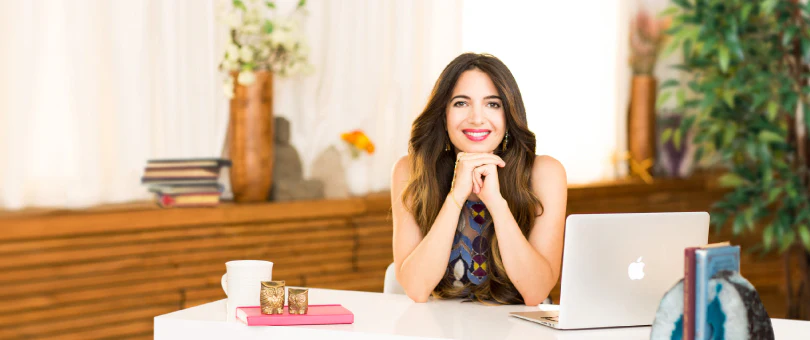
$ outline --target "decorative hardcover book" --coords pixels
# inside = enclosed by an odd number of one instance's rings
[[[211,167],[230,166],[231,164],[230,160],[217,158],[191,158],[187,159],[153,159],[147,161],[147,168],[176,168],[199,167]]]
[[[219,175],[219,168],[188,168],[186,169],[147,169],[142,177],[146,179],[157,178],[162,178],[166,179],[175,178],[217,178]]]
[[[695,309],[694,289],[695,285],[695,251],[701,248],[697,247],[685,248],[684,255],[685,264],[684,266],[683,297],[684,303],[683,308],[684,312],[683,317],[683,323],[682,340],[694,340],[694,335],[695,329],[694,325]]]
[[[145,182],[142,180],[143,184],[148,185],[149,188],[158,187],[167,187],[190,186],[206,186],[215,187],[220,185],[216,179],[201,179],[197,180],[181,179],[155,180],[149,180]],[[155,191],[154,189],[149,191]]]
[[[694,322],[695,327],[694,340],[705,340],[709,339],[709,333],[707,321],[707,311],[710,294],[708,291],[708,284],[710,279],[718,272],[723,270],[740,273],[740,246],[727,246],[707,249],[699,249],[695,251],[695,280],[694,311],[695,315]]]
[[[279,315],[270,315],[262,314],[260,306],[244,307],[237,307],[236,314],[237,319],[249,326],[280,326],[303,325],[349,324],[353,324],[354,316],[352,312],[338,304],[331,304],[329,305],[309,305],[307,314],[299,315],[293,315],[288,313],[288,306],[284,306],[284,313]]]
[[[205,183],[211,183],[215,185],[217,184],[217,177],[206,176],[208,177],[179,177],[181,178],[167,177],[156,178],[142,177],[141,180],[141,184],[154,185],[163,185],[175,183],[179,184],[182,183],[198,183],[196,184]]]
[[[174,195],[159,193],[157,197],[158,204],[162,207],[205,207],[219,205],[219,191],[207,193],[174,194]]]
[[[685,262],[684,269],[683,296],[684,300],[683,307],[684,311],[683,318],[683,325],[682,340],[695,340],[695,323],[694,325],[695,312],[695,252],[700,249],[706,249],[727,246],[731,244],[727,241],[725,242],[715,243],[699,247],[695,247],[685,248],[684,257]]]
[[[175,184],[171,185],[151,185],[147,188],[150,192],[166,194],[172,195],[175,194],[200,193],[205,193],[222,192],[224,186],[216,184]]]

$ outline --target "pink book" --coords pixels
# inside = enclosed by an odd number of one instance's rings
[[[238,307],[236,310],[236,317],[242,322],[249,326],[279,326],[302,325],[346,324],[352,324],[354,320],[354,316],[352,312],[338,304],[331,304],[329,305],[308,305],[308,314],[298,315],[294,315],[288,314],[288,306],[284,306],[284,313],[280,315],[268,315],[262,314],[259,306],[245,307]]]

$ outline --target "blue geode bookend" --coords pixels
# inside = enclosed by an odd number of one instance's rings
[[[728,271],[720,271],[711,278],[708,283],[709,298],[707,311],[708,335],[707,339],[714,340],[738,339],[742,340],[755,339],[773,340],[774,336],[770,318],[767,313],[755,288],[744,278],[736,272]],[[660,302],[652,328],[651,335],[651,340],[681,340],[683,323],[683,280],[681,280],[666,293]]]

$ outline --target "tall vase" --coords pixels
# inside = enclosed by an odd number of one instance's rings
[[[656,150],[655,131],[655,125],[656,79],[650,75],[635,75],[632,80],[631,97],[628,120],[628,147],[631,159],[639,164],[648,159],[654,163]]]
[[[353,196],[359,196],[367,194],[369,191],[369,156],[362,152],[356,158],[348,157],[344,160],[345,168],[346,182],[349,193]]]
[[[235,201],[241,203],[266,201],[272,183],[273,159],[273,92],[272,73],[265,71],[255,72],[256,79],[254,83],[248,86],[239,85],[235,79],[234,96],[230,102],[230,116],[228,137],[229,153],[231,162],[230,175],[231,188]]]

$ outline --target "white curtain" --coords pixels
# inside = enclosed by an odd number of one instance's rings
[[[213,2],[201,0],[154,0],[132,1],[90,0],[35,0],[31,1],[0,1],[0,166],[0,207],[13,209],[28,206],[50,206],[79,207],[149,198],[148,192],[139,183],[146,159],[156,157],[207,157],[219,155],[227,121],[221,102],[221,88],[216,70]]]
[[[461,0],[444,1],[422,0],[321,0],[306,2],[310,13],[307,20],[307,35],[312,47],[311,61],[316,71],[313,76],[279,80],[276,89],[275,110],[277,115],[287,117],[292,123],[292,140],[301,155],[306,178],[311,172],[312,161],[329,145],[341,146],[340,133],[361,128],[375,144],[376,151],[364,161],[368,175],[364,186],[371,192],[389,189],[391,169],[398,158],[406,154],[412,121],[424,107],[434,83],[445,66],[461,52]]]
[[[30,206],[80,207],[150,198],[139,182],[146,159],[168,157],[219,157],[227,125],[227,106],[221,90],[222,77],[216,70],[226,33],[216,21],[217,2],[213,0],[32,0],[28,1],[0,1],[0,208],[15,209]],[[376,152],[367,162],[369,191],[388,189],[391,167],[397,158],[406,153],[411,122],[424,105],[431,88],[443,67],[461,51],[461,0],[443,1],[310,0],[306,3],[310,13],[306,25],[315,75],[276,80],[275,114],[289,118],[292,124],[292,141],[303,159],[305,175],[309,173],[312,160],[326,147],[340,143],[339,133],[360,127],[376,143]],[[282,0],[279,7],[293,6],[298,0]]]

